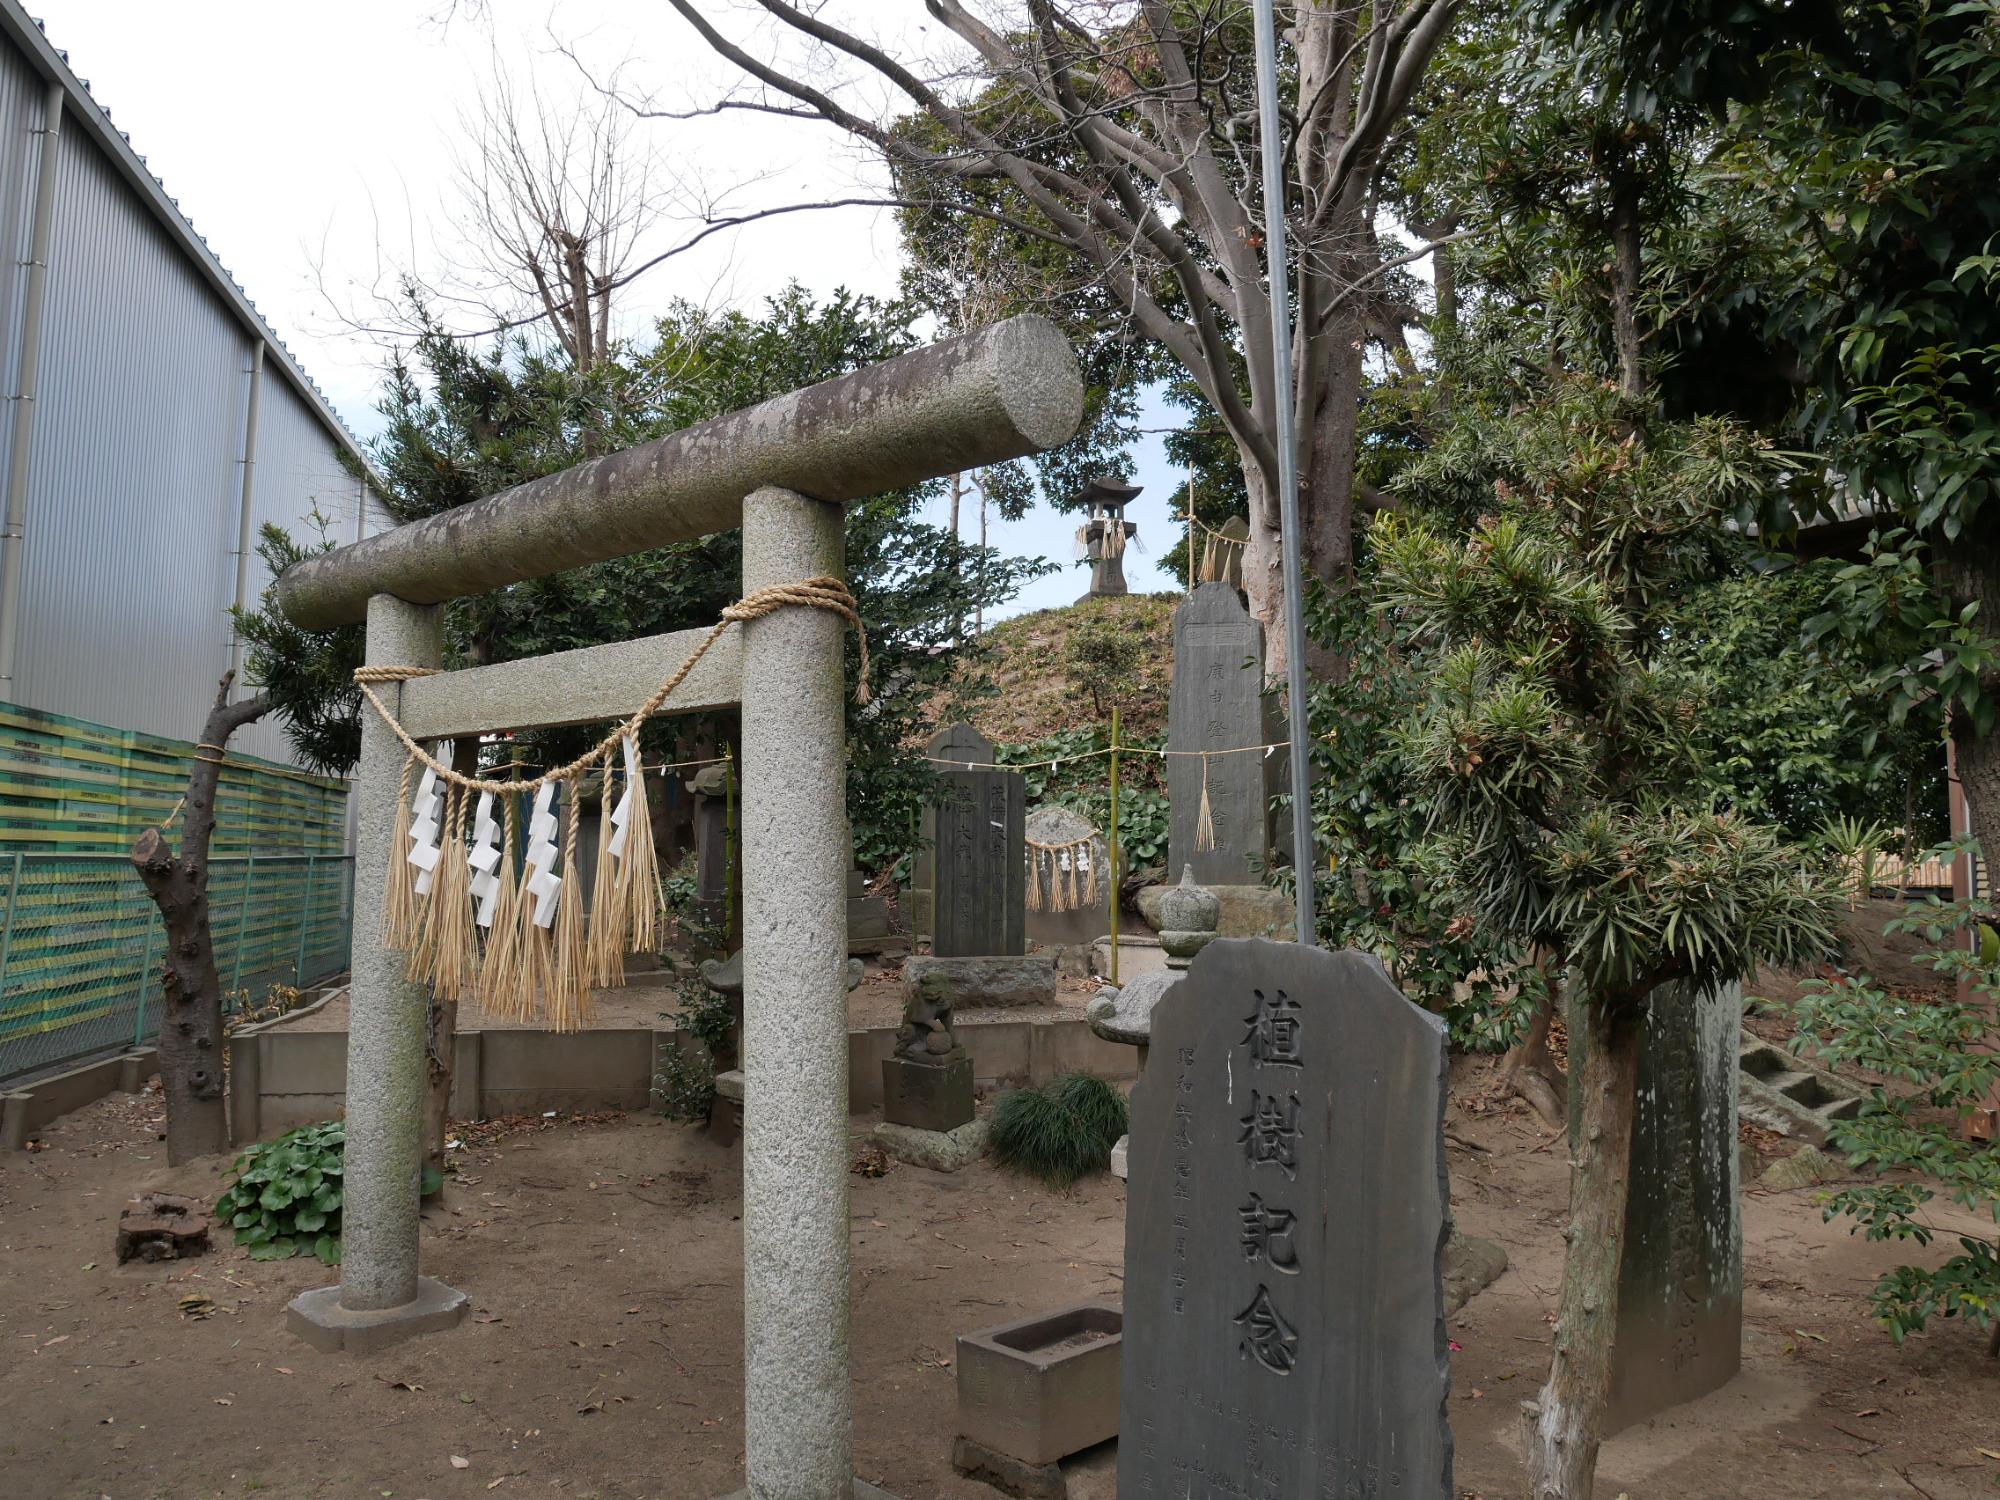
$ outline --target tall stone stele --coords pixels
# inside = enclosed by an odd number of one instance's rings
[[[1443,1131],[1447,1059],[1443,1023],[1402,996],[1374,957],[1261,938],[1212,941],[1150,1009],[1148,1063],[1131,1096],[1118,1489],[1120,1496],[1268,1497],[1272,1500],[1452,1500],[1442,1256],[1450,1224]]]
[[[1740,984],[1701,993],[1675,983],[1653,993],[1641,1040],[1631,1158],[1631,1177],[1607,1431],[1615,1431],[1714,1390],[1736,1376],[1742,1364],[1742,1230],[1738,1151],[1739,1055],[1743,1004]],[[1588,1034],[1580,1025],[1571,1025],[1572,1038]]]
[[[957,723],[933,735],[928,748],[940,781],[940,797],[925,814],[925,856],[918,861],[918,884],[929,883],[927,900],[921,894],[916,904],[920,921],[927,914],[934,956],[1010,956],[1025,953],[1025,784],[1019,772],[978,768],[992,765],[996,747],[968,724]]]
[[[1248,613],[1237,590],[1225,582],[1199,583],[1175,613],[1173,624],[1174,660],[1168,723],[1169,870],[1192,870],[1195,882],[1206,887],[1255,886],[1270,856],[1269,809],[1273,775],[1284,757],[1245,748],[1274,742],[1267,730],[1264,685],[1265,644],[1262,626]],[[1213,848],[1198,848],[1205,784]]]

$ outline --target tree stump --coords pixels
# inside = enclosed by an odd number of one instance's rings
[[[116,1259],[122,1264],[138,1257],[151,1262],[191,1257],[208,1251],[211,1219],[198,1200],[175,1194],[147,1193],[129,1200],[119,1219],[116,1243]]]

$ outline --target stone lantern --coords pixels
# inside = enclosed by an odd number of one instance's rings
[[[1124,507],[1139,495],[1142,487],[1130,484],[1116,475],[1101,475],[1087,482],[1079,499],[1087,509],[1089,518],[1078,534],[1084,557],[1092,564],[1091,584],[1085,597],[1122,596],[1129,592],[1121,563],[1127,543],[1136,536],[1137,525],[1124,519]]]
[[[1166,952],[1168,969],[1179,971],[1187,969],[1196,955],[1218,935],[1221,913],[1221,901],[1213,892],[1195,883],[1191,866],[1186,866],[1180,884],[1167,889],[1159,902],[1160,942]]]

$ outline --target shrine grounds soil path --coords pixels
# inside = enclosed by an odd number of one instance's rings
[[[284,1332],[284,1302],[329,1275],[310,1259],[259,1265],[228,1244],[189,1263],[114,1265],[115,1215],[129,1193],[159,1187],[214,1198],[220,1166],[165,1171],[157,1096],[113,1096],[52,1126],[41,1150],[0,1161],[0,1496],[128,1500],[264,1496],[428,1500],[491,1495],[711,1500],[741,1483],[739,1169],[699,1132],[642,1117],[466,1126],[458,1174],[424,1222],[424,1267],[470,1293],[476,1311],[462,1328],[362,1359],[317,1355]],[[1998,1366],[1982,1357],[1984,1340],[1951,1323],[1899,1350],[1867,1319],[1865,1292],[1894,1254],[1823,1223],[1812,1191],[1749,1191],[1746,1200],[1746,1373],[1723,1391],[1612,1440],[1600,1471],[1600,1500],[1759,1500],[1942,1499],[2000,1495]],[[857,1466],[903,1500],[990,1500],[995,1492],[951,1474],[954,1335],[1069,1300],[1120,1293],[1124,1187],[1105,1177],[1055,1195],[980,1164],[954,1177],[907,1167],[853,1179]],[[1484,1067],[1459,1067],[1450,1131],[1485,1150],[1453,1145],[1453,1203],[1462,1228],[1506,1244],[1513,1266],[1453,1321],[1459,1499],[1504,1500],[1519,1493],[1517,1405],[1540,1382],[1558,1279],[1565,1184],[1561,1151],[1513,1106],[1483,1107]],[[1107,1449],[1072,1464],[1075,1500],[1110,1500],[1115,1460]],[[209,1298],[208,1316],[184,1315],[188,1297]]]

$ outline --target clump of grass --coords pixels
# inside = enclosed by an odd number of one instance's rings
[[[1127,1129],[1128,1114],[1125,1098],[1106,1081],[1084,1074],[1069,1074],[1039,1088],[1026,1088],[1003,1096],[995,1106],[988,1129],[992,1155],[1002,1165],[1036,1178],[1055,1189],[1067,1188],[1082,1177],[1108,1168],[1110,1149]]]

